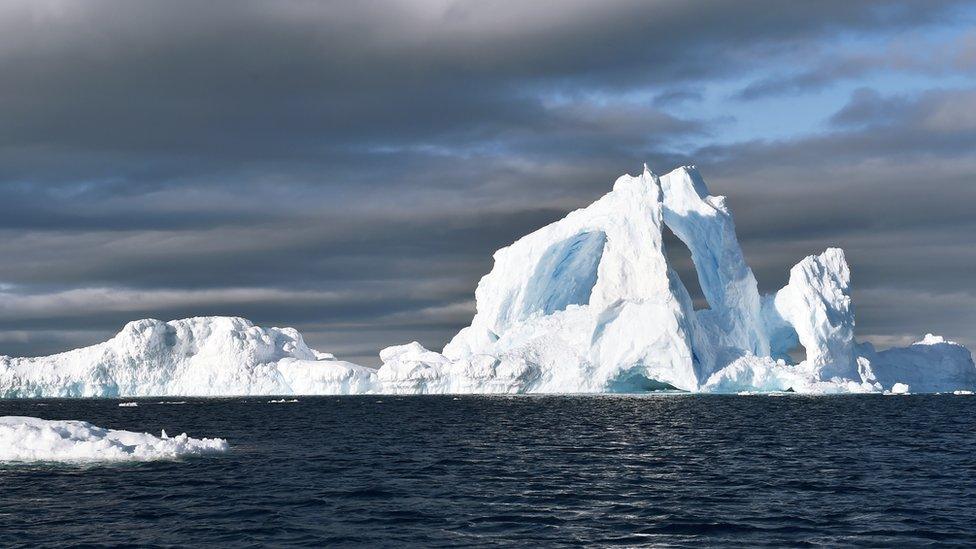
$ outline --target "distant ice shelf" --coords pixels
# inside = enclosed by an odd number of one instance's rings
[[[856,340],[850,270],[843,251],[835,247],[803,259],[791,269],[788,284],[775,293],[762,296],[738,242],[732,215],[723,196],[712,196],[695,167],[683,167],[659,177],[645,167],[642,175],[619,177],[610,192],[592,204],[534,232],[495,252],[493,269],[477,284],[475,318],[437,353],[415,342],[383,349],[380,369],[363,367],[308,348],[298,331],[290,328],[260,328],[239,317],[205,317],[171,321],[143,320],[132,322],[106,343],[41,358],[0,357],[0,397],[184,396],[252,395],[642,392],[666,388],[695,392],[881,393],[903,391],[907,385],[913,394],[976,390],[976,367],[966,347],[931,334],[911,346],[878,351]],[[690,251],[708,308],[696,311],[686,286],[666,258],[663,228],[668,227]],[[790,352],[802,346],[807,356],[793,364]]]

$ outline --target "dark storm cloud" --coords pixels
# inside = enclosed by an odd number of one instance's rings
[[[252,157],[294,159],[320,154],[323,148],[359,142],[402,143],[422,139],[473,139],[514,126],[536,127],[545,114],[532,91],[542,88],[575,89],[567,83],[631,85],[716,75],[756,66],[749,56],[801,48],[803,38],[836,29],[854,30],[917,24],[945,14],[931,2],[864,3],[826,2],[783,8],[780,2],[726,2],[705,11],[685,2],[564,2],[558,11],[516,3],[302,2],[95,2],[83,4],[56,2],[13,2],[5,8],[0,26],[2,93],[0,144],[38,151],[77,150],[179,157],[180,164]]]
[[[120,285],[137,288],[212,288],[226,286],[229,279],[243,286],[306,286],[317,282],[334,283],[369,280],[393,280],[428,275],[432,267],[443,273],[457,274],[457,270],[467,268],[464,260],[476,260],[479,270],[490,264],[490,256],[500,242],[508,242],[565,214],[560,210],[530,210],[506,213],[457,217],[442,216],[429,220],[402,220],[384,225],[372,219],[373,227],[360,220],[320,220],[302,217],[293,223],[227,227],[205,231],[131,231],[124,235],[95,232],[47,233],[4,239],[0,246],[4,257],[33,256],[33,263],[7,262],[0,266],[0,279],[10,284],[89,286]],[[48,265],[50,269],[38,269],[37,265]],[[337,230],[333,222],[343,225]]]
[[[847,245],[865,288],[868,333],[882,337],[909,334],[912,319],[882,323],[870,300],[886,291],[912,291],[921,296],[972,291],[960,273],[973,265],[966,249],[952,256],[922,244],[930,237],[965,247],[972,173],[972,93],[966,90],[899,96],[864,90],[837,112],[824,134],[784,140],[711,144],[718,127],[736,120],[687,114],[707,99],[706,86],[729,79],[755,78],[743,96],[753,99],[804,91],[891,68],[923,70],[891,53],[824,58],[837,36],[869,36],[933,29],[957,16],[962,2],[714,2],[705,7],[682,1],[561,2],[559,8],[526,2],[97,1],[78,3],[51,0],[5,2],[0,7],[0,247],[0,353],[33,354],[99,340],[132,318],[238,313],[261,323],[298,325],[313,343],[361,358],[388,344],[416,338],[436,348],[471,315],[473,285],[491,267],[491,251],[603,194],[615,176],[647,162],[659,170],[697,162],[716,192],[729,194],[748,254],[765,289],[784,283],[788,265],[830,243]],[[971,69],[971,40],[960,39],[939,71]],[[900,267],[881,251],[895,241],[912,243],[903,253],[918,264]],[[688,257],[680,256],[681,275],[694,288]]]

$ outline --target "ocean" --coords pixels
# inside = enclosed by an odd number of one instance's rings
[[[221,455],[122,465],[0,464],[0,547],[37,547],[71,545],[469,547],[500,546],[760,546],[976,544],[976,397],[947,395],[891,396],[709,396],[668,394],[639,396],[403,396],[297,397],[298,402],[271,403],[272,397],[214,399],[168,398],[138,399],[139,407],[118,407],[119,400],[0,400],[0,414],[83,420],[109,428],[227,438],[232,450]]]

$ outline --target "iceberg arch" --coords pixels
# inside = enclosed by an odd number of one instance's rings
[[[740,356],[744,352],[764,357],[770,354],[768,337],[763,327],[761,302],[757,282],[752,271],[746,263],[737,238],[731,213],[726,206],[724,197],[710,195],[704,181],[694,167],[682,167],[660,178],[663,195],[664,222],[690,250],[703,294],[709,305],[709,309],[696,311],[696,329],[703,333],[699,338],[700,355],[708,362],[702,372],[703,378],[727,365],[729,356]]]
[[[664,385],[690,391],[720,392],[793,390],[799,392],[868,392],[888,390],[896,383],[912,384],[913,390],[970,390],[976,383],[976,369],[967,348],[951,342],[877,352],[854,339],[854,312],[850,297],[850,271],[842,250],[833,247],[820,255],[807,257],[791,269],[789,284],[774,294],[762,296],[738,242],[733,218],[724,197],[712,195],[695,167],[681,167],[659,178],[646,167],[640,177],[619,177],[612,191],[590,206],[537,231],[496,252],[494,269],[481,280],[476,291],[477,312],[470,326],[461,330],[439,355],[418,346],[405,363],[401,358],[385,360],[382,368],[403,373],[419,363],[422,352],[438,357],[429,364],[437,377],[466,376],[471,368],[456,366],[479,361],[521,372],[532,372],[519,382],[497,383],[499,377],[491,377],[494,389],[534,392],[601,392],[647,390]],[[533,296],[533,316],[513,317],[507,314],[509,299],[526,288],[519,266],[544,264],[549,247],[569,246],[579,252],[588,232],[598,230],[607,236],[604,248],[593,256],[597,277],[588,302],[577,297],[578,286],[553,291],[551,298],[567,309],[550,312]],[[689,249],[708,308],[695,312],[686,287],[665,259],[662,232],[666,225]],[[494,390],[477,380],[468,379],[460,385],[474,391]],[[788,352],[801,347],[807,356],[793,365]],[[572,306],[564,295],[577,295]],[[586,263],[574,255],[573,265]]]

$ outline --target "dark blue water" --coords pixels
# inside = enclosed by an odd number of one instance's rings
[[[811,544],[891,546],[976,543],[976,397],[948,396],[767,397],[660,396],[652,397],[307,397],[294,404],[268,404],[267,399],[191,400],[185,405],[161,405],[142,399],[138,408],[119,408],[116,401],[0,401],[0,415],[30,415],[50,419],[83,419],[104,427],[228,438],[233,448],[227,455],[131,465],[100,466],[0,465],[0,546],[50,546],[62,544],[349,546],[668,545],[799,546]]]

